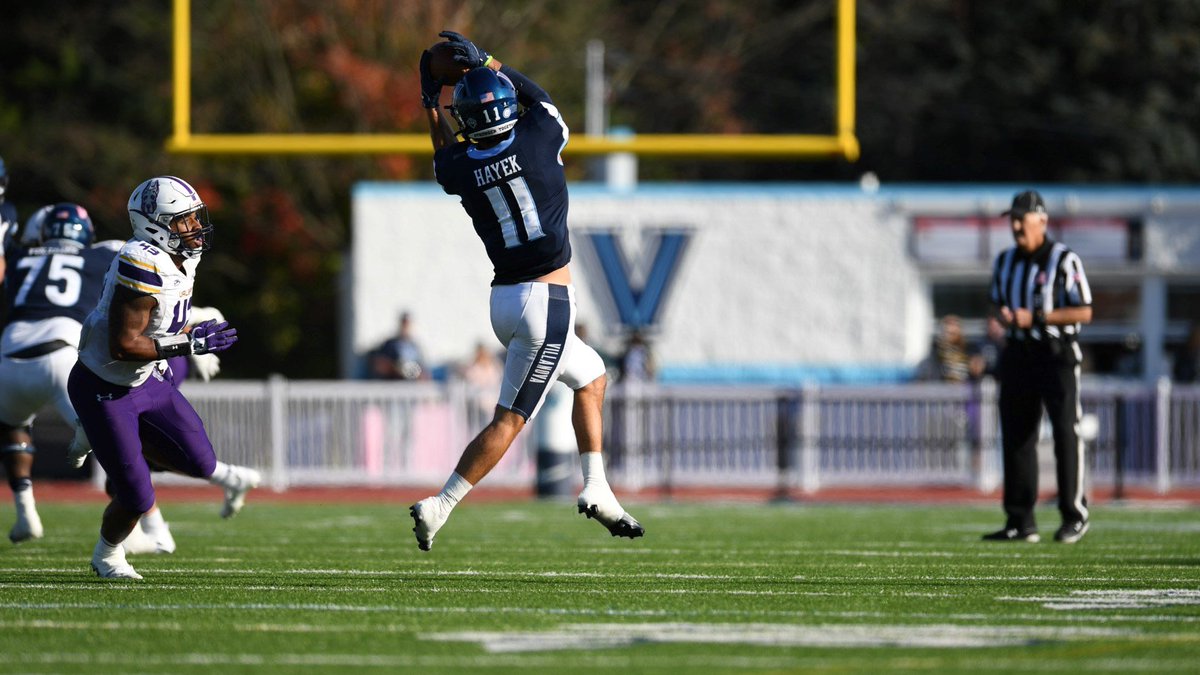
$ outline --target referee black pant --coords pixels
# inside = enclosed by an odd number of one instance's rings
[[[1088,516],[1084,486],[1085,465],[1083,444],[1079,436],[1080,405],[1079,394],[1079,351],[1075,342],[1028,342],[1014,341],[1004,348],[998,367],[1000,387],[999,402],[1004,472],[1004,493],[1003,502],[1008,528],[1036,529],[1034,511],[1038,489],[1038,461],[1036,448],[1043,407],[1047,411],[1053,431],[1054,447],[1057,469],[1058,505],[1064,523],[1086,521]]]

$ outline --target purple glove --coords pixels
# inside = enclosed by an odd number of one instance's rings
[[[463,35],[453,31],[441,31],[438,36],[448,40],[455,49],[454,61],[467,68],[471,69],[487,65],[491,57],[487,52],[480,48]]]
[[[226,350],[237,341],[237,330],[229,327],[228,321],[218,322],[214,320],[208,320],[194,326],[190,334],[190,338],[193,354],[205,354],[218,352]]]

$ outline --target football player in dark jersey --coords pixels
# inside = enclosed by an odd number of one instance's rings
[[[562,381],[574,390],[573,417],[585,483],[577,502],[579,512],[598,520],[615,536],[640,537],[643,527],[620,506],[605,477],[601,449],[602,411],[606,382],[604,365],[598,353],[575,336],[576,301],[569,266],[571,255],[567,226],[568,194],[560,152],[568,141],[568,129],[547,93],[526,76],[496,60],[460,34],[448,31],[438,34],[452,44],[455,62],[468,69],[455,86],[450,110],[458,125],[457,135],[438,107],[442,84],[431,73],[432,54],[426,50],[421,59],[422,97],[435,151],[434,164],[437,181],[447,193],[459,197],[494,267],[490,314],[494,333],[507,349],[504,377],[494,418],[467,446],[456,468],[441,492],[410,507],[418,546],[427,551],[456,504],[496,465],[525,424],[536,415],[554,382]]]
[[[16,210],[14,206],[6,201],[6,195],[8,184],[8,175],[4,160],[0,156],[0,285],[3,284],[6,273],[6,259],[5,250],[15,245],[20,227]],[[0,322],[5,316],[6,305],[0,300]]]
[[[100,298],[104,275],[117,253],[113,247],[93,246],[94,226],[84,207],[71,203],[61,203],[39,210],[38,244],[27,248],[11,236],[4,252],[7,260],[5,289],[10,310],[0,336],[0,453],[14,497],[17,519],[8,537],[15,543],[43,536],[43,529],[34,501],[31,477],[34,449],[31,428],[39,409],[51,402],[64,420],[74,425],[76,417],[65,388],[66,376],[74,365],[82,322]]]

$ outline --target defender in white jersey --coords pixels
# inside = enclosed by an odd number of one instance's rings
[[[195,273],[201,254],[211,246],[213,229],[202,200],[192,186],[172,175],[147,180],[136,188],[127,203],[135,238],[125,244],[109,269],[100,303],[86,320],[80,342],[80,357],[67,382],[71,400],[98,459],[112,481],[113,499],[104,512],[100,535],[90,564],[101,578],[142,578],[126,561],[122,544],[142,516],[153,508],[155,499],[148,462],[190,476],[207,479],[225,488],[227,501],[239,501],[260,479],[257,473],[218,462],[200,418],[172,382],[165,361],[172,357],[223,351],[237,341],[236,331],[225,322],[207,321],[188,329]]]
[[[451,110],[465,140],[459,143],[438,108],[441,85],[431,73],[432,52],[426,51],[421,58],[422,95],[435,151],[435,175],[445,192],[459,197],[496,270],[490,302],[493,333],[507,348],[504,377],[494,418],[467,446],[455,470],[440,493],[414,504],[410,509],[419,548],[427,551],[456,504],[498,463],[524,425],[538,413],[552,384],[559,380],[574,389],[572,420],[577,436],[584,481],[576,506],[579,512],[600,522],[612,535],[632,538],[644,535],[643,526],[622,508],[606,480],[601,450],[602,411],[606,382],[604,365],[598,354],[575,335],[575,295],[568,264],[571,256],[567,226],[567,188],[560,152],[567,142],[568,130],[546,92],[522,73],[501,64],[458,33],[444,31],[458,65],[469,69],[456,84]]]
[[[107,275],[104,290],[96,310],[90,314],[82,329],[79,360],[98,376],[111,383],[131,387],[142,385],[154,372],[165,373],[165,358],[146,361],[125,361],[113,358],[108,337],[110,330],[110,313],[117,288],[124,288],[146,297],[153,297],[148,324],[143,334],[152,341],[178,335],[188,322],[196,269],[200,258],[185,258],[178,267],[168,253],[153,244],[133,238],[122,246]]]

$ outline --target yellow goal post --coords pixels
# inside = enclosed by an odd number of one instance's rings
[[[836,132],[828,135],[782,134],[648,134],[625,137],[585,135],[573,135],[564,153],[576,155],[600,155],[614,153],[630,153],[643,157],[655,156],[724,159],[756,158],[797,159],[842,158],[855,162],[861,153],[855,131],[855,92],[856,0],[835,0],[837,4],[836,29]],[[172,153],[218,155],[354,155],[365,154],[432,155],[432,147],[427,134],[267,134],[259,133],[223,134],[191,133],[191,0],[173,0],[173,135],[166,141],[166,149]]]

